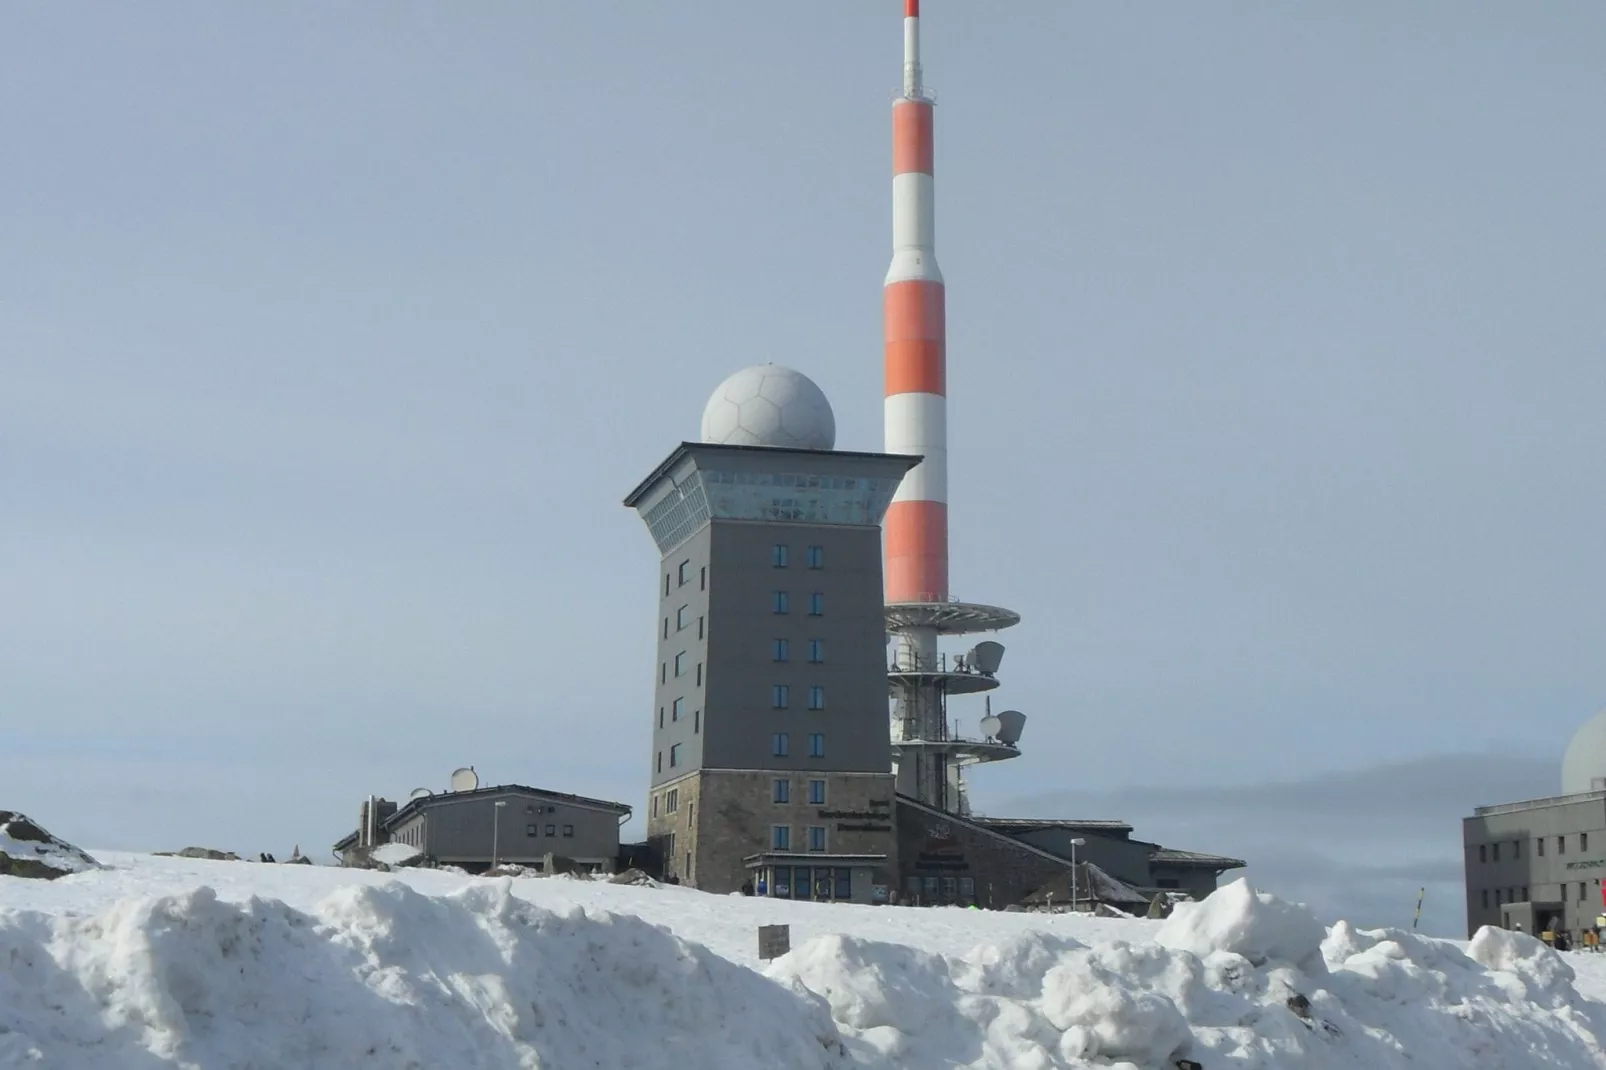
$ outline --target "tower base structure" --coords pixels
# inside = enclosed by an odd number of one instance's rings
[[[1019,614],[993,605],[952,602],[894,602],[885,607],[886,628],[894,650],[888,677],[892,711],[891,737],[899,794],[941,811],[958,814],[969,813],[963,776],[966,766],[1018,757],[1019,725],[1010,733],[992,717],[984,718],[981,732],[973,736],[963,735],[950,723],[948,701],[953,696],[983,693],[997,688],[996,665],[987,666],[974,656],[948,657],[937,649],[941,637],[995,632],[1019,624]]]

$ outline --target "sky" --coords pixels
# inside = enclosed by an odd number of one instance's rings
[[[833,399],[842,449],[880,446],[880,283],[890,253],[889,108],[902,63],[898,3],[748,4],[208,5],[188,0],[151,9],[77,2],[12,7],[0,44],[0,569],[0,798],[78,843],[136,850],[194,843],[325,856],[366,795],[443,787],[452,769],[644,805],[650,743],[657,553],[622,496],[697,425],[704,400],[731,370],[770,360],[804,370]],[[937,93],[937,248],[948,286],[953,592],[1016,610],[997,699],[1028,714],[1022,757],[973,776],[978,810],[1071,791],[1087,802],[1320,782],[1433,758],[1557,762],[1573,728],[1606,703],[1602,363],[1606,169],[1600,5],[1245,4],[1216,8],[927,0],[923,60]],[[1185,830],[1189,849],[1226,851],[1268,820],[1255,808]],[[1459,826],[1443,818],[1437,857],[1458,858]]]

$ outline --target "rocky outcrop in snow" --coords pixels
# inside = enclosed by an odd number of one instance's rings
[[[54,879],[73,873],[100,868],[96,860],[80,849],[53,836],[23,814],[0,809],[0,875],[39,879]]]

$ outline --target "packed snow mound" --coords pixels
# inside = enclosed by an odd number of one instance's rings
[[[0,1064],[103,1070],[165,1066],[301,1070],[454,1067],[482,1070],[589,1067],[838,1070],[848,1059],[822,999],[772,983],[638,918],[579,910],[560,915],[514,897],[506,880],[439,897],[424,896],[399,883],[342,887],[306,914],[273,899],[226,903],[207,887],[181,895],[124,900],[97,916],[75,917],[0,910]]]
[[[42,879],[53,879],[73,873],[99,869],[99,863],[84,851],[52,835],[21,813],[0,809],[0,875]]]
[[[374,861],[393,867],[403,866],[421,859],[423,855],[422,850],[413,845],[401,843],[387,843],[373,849],[370,856]]]
[[[1241,956],[1257,967],[1275,961],[1318,972],[1322,966],[1321,947],[1327,929],[1307,910],[1253,889],[1246,879],[1239,879],[1215,891],[1202,902],[1177,903],[1154,940],[1162,946],[1191,952],[1203,959],[1217,951]]]
[[[1573,991],[1570,971],[1554,952],[1530,938],[1480,934],[1470,957],[1451,944],[1391,930],[1361,932],[1341,923],[1329,935],[1306,911],[1238,884],[1222,889],[1161,931],[1155,943],[1111,942],[1090,946],[1047,933],[1028,933],[954,957],[844,936],[816,937],[766,968],[768,977],[816,992],[826,1000],[850,1050],[862,1065],[933,1068],[1123,1068],[1127,1070],[1170,1070],[1183,1058],[1210,1068],[1400,1070],[1431,1065],[1515,1070],[1606,1067],[1606,1008]]]

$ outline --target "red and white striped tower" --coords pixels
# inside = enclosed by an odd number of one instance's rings
[[[964,738],[949,729],[949,697],[992,691],[1003,646],[989,642],[951,660],[938,652],[939,638],[995,631],[1018,624],[1019,614],[998,607],[951,602],[949,597],[947,492],[945,290],[935,253],[933,166],[933,95],[922,84],[919,50],[919,0],[905,0],[903,86],[893,106],[893,258],[884,282],[885,452],[924,458],[904,478],[884,519],[887,628],[898,644],[889,673],[892,714],[891,737],[899,792],[946,811],[966,811],[964,767],[1016,757],[1025,716],[1014,710],[981,719],[981,737]]]
[[[948,555],[944,283],[935,257],[933,167],[933,96],[922,86],[919,56],[919,0],[905,0],[903,86],[893,108],[893,257],[884,284],[885,449],[889,453],[923,456],[924,460],[905,477],[884,520],[886,600],[890,603],[947,601],[948,595]]]

